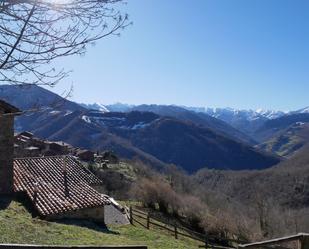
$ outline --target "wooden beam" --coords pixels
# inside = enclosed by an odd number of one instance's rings
[[[309,237],[309,234],[307,233],[300,233],[296,235],[295,235],[278,238],[264,241],[251,243],[247,244],[240,244],[239,247],[242,248],[247,248],[256,247],[260,246],[277,244],[279,243],[292,241],[299,240],[305,240],[307,241]],[[305,243],[306,245],[308,244],[306,243]],[[304,249],[303,247],[302,249]],[[307,249],[306,247],[305,249]]]
[[[300,241],[301,245],[301,249],[309,249],[309,236],[303,236],[302,240],[301,238]]]

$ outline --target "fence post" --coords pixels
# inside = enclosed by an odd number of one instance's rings
[[[175,239],[178,239],[178,235],[177,228],[176,224],[174,225]]]
[[[133,226],[133,210],[131,205],[130,208],[130,222]]]
[[[150,216],[148,211],[147,216],[147,229],[150,229]]]

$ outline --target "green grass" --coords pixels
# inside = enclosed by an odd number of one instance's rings
[[[277,154],[278,155],[284,157],[288,157],[290,156],[300,148],[305,143],[303,139],[297,135],[286,134],[272,139],[263,144],[263,149]]]
[[[22,204],[16,201],[12,201],[6,209],[0,209],[0,243],[26,243],[35,244],[58,245],[147,245],[149,249],[162,248],[166,249],[183,248],[198,248],[198,242],[183,238],[176,240],[165,232],[153,229],[148,230],[138,225],[134,226],[130,225],[122,226],[111,226],[106,229],[100,226],[90,222],[78,222],[68,221],[61,223],[48,221],[37,218],[33,218],[30,213],[26,210]]]

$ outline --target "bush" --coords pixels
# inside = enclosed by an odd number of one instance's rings
[[[202,201],[198,198],[193,196],[187,195],[188,196],[183,196],[182,212],[189,225],[196,230],[201,232],[205,232],[203,230],[202,221],[205,217],[207,213],[207,209],[205,204],[201,202]]]
[[[154,208],[158,205],[159,210],[163,213],[175,216],[180,216],[184,217],[188,224],[195,229],[202,230],[200,223],[202,219],[206,212],[206,205],[201,202],[199,198],[193,196],[181,194],[175,192],[167,181],[159,177],[148,179],[145,178],[141,179],[135,186],[133,190],[135,198],[142,202],[146,207]]]

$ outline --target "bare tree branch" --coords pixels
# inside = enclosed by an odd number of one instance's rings
[[[50,65],[57,58],[75,55],[80,55],[85,53],[87,45],[110,35],[118,35],[121,30],[130,24],[128,20],[128,16],[113,8],[122,2],[122,0],[0,0],[0,82],[5,82],[13,84],[32,84],[53,86],[69,74],[62,68],[55,68]]]

